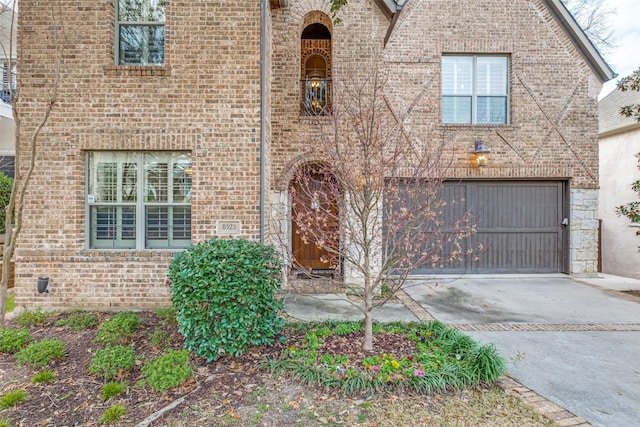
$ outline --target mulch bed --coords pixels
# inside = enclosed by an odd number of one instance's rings
[[[18,367],[12,355],[0,354],[0,395],[14,389],[25,389],[30,398],[15,407],[0,411],[0,419],[12,420],[12,425],[29,426],[98,426],[105,410],[115,404],[124,404],[128,411],[119,425],[127,426],[135,425],[182,396],[190,393],[187,404],[179,406],[150,425],[210,425],[211,419],[232,419],[240,409],[254,404],[255,390],[271,390],[276,393],[292,393],[298,397],[316,393],[318,400],[333,394],[324,390],[299,390],[297,384],[284,378],[276,379],[258,365],[264,356],[274,356],[302,339],[303,333],[290,333],[282,344],[278,339],[272,346],[255,348],[239,358],[223,357],[209,364],[202,358],[193,355],[190,360],[196,376],[178,388],[163,392],[156,392],[152,388],[135,385],[142,379],[141,370],[143,363],[167,350],[153,347],[150,339],[156,327],[163,327],[170,337],[170,348],[182,349],[183,341],[175,323],[163,324],[159,316],[152,312],[139,312],[143,322],[133,338],[136,348],[136,366],[118,379],[129,384],[127,392],[106,402],[101,399],[101,389],[107,381],[90,374],[88,369],[97,349],[102,348],[93,342],[97,328],[81,331],[55,326],[56,321],[67,315],[60,312],[49,317],[44,325],[29,326],[32,339],[57,338],[67,343],[67,355],[47,367],[55,372],[56,382],[44,384],[32,384],[31,380],[38,371],[26,366]],[[333,336],[326,339],[325,350],[334,354],[347,355],[354,364],[368,355],[360,350],[361,332],[346,336]],[[375,345],[378,353],[388,352],[400,357],[415,350],[412,343],[394,334],[376,334]],[[114,314],[108,313],[95,313],[99,324]],[[6,327],[19,327],[14,321],[8,321]],[[194,408],[206,408],[207,414]],[[294,407],[296,399],[291,397]]]

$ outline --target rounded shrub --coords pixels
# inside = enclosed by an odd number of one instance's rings
[[[210,361],[225,353],[237,356],[247,351],[250,346],[270,343],[285,321],[278,317],[283,303],[274,296],[281,285],[281,263],[273,247],[242,239],[225,240],[213,239],[190,248],[177,254],[171,262],[168,272],[172,304],[176,311],[179,331],[185,337],[185,347]]]

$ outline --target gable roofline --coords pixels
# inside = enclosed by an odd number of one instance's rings
[[[391,22],[387,30],[384,40],[384,46],[386,46],[388,40],[394,29],[399,16],[404,4],[410,0],[374,0],[375,2],[387,18],[391,20]]]
[[[617,89],[614,90],[598,102],[599,134],[600,138],[616,134],[627,132],[636,129],[640,129],[640,122],[633,117],[626,117],[620,114],[621,108],[627,105],[634,105],[640,103],[640,92],[631,90],[624,91]]]
[[[597,77],[603,82],[613,79],[617,76],[584,32],[561,0],[543,0],[543,2],[552,13],[572,42],[579,51]],[[392,32],[397,20],[404,5],[411,0],[374,0],[384,14],[392,20],[388,30],[384,41],[385,45]]]
[[[388,18],[392,18],[395,14],[401,10],[404,3],[409,0],[375,0],[375,2],[380,8],[383,12]]]
[[[572,14],[568,10],[561,0],[543,0],[560,24],[573,43],[582,55],[601,82],[605,82],[618,76],[611,68],[576,21]]]

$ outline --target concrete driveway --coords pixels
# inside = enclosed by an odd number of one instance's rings
[[[493,342],[506,358],[510,375],[526,387],[596,426],[640,426],[640,300],[614,291],[640,289],[640,281],[605,275],[591,279],[577,279],[562,275],[548,276],[467,276],[413,281],[405,290],[404,304],[396,304],[378,312],[376,318],[383,321],[424,319],[430,316],[464,331],[481,342]],[[357,319],[361,317],[356,308],[341,295],[308,297],[291,295],[284,304],[289,314],[300,319],[315,320],[320,318]]]
[[[566,276],[550,277],[533,276],[492,278],[477,276],[450,280],[438,287],[427,286],[423,283],[408,287],[406,292],[435,318],[464,330],[478,341],[493,342],[507,360],[510,375],[527,387],[596,426],[640,426],[640,302],[610,290],[640,289],[640,282],[608,275],[598,279],[573,279]]]

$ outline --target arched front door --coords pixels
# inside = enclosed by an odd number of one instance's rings
[[[292,249],[294,260],[293,266],[295,271],[321,275],[333,275],[338,272],[339,258],[335,251],[339,248],[339,236],[338,201],[336,195],[336,185],[335,178],[327,172],[321,172],[305,167],[299,174],[292,184]],[[299,226],[298,221],[304,221],[311,224],[311,226]]]

